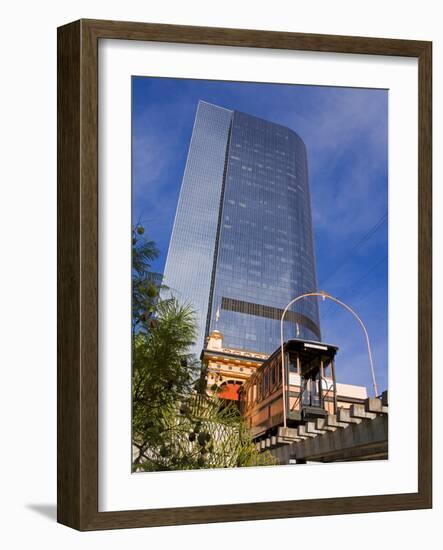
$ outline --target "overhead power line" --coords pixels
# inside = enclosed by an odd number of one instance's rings
[[[387,254],[386,255],[370,267],[370,269],[366,271],[364,275],[363,275],[356,281],[349,286],[347,288],[343,296],[347,296],[353,293],[355,296],[357,290],[358,295],[358,288],[363,281],[374,271],[389,258]],[[332,304],[325,313],[322,319],[323,320],[327,319],[332,314]]]
[[[388,212],[386,212],[355,244],[354,244],[348,252],[344,261],[339,265],[324,279],[318,284],[319,288],[323,288],[326,281],[328,281],[350,261],[357,250],[375,234],[384,224],[387,220],[388,216]]]

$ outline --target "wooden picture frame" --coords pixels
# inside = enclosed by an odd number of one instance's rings
[[[58,522],[80,530],[90,530],[265,519],[430,508],[432,504],[432,376],[431,367],[432,345],[431,327],[432,323],[432,221],[431,217],[432,143],[432,43],[423,41],[322,35],[93,20],[80,20],[58,28],[58,490]],[[414,493],[288,501],[107,512],[98,512],[98,184],[98,43],[100,39],[132,40],[342,53],[413,57],[418,59],[419,114],[418,135],[419,284],[418,439],[418,492]]]

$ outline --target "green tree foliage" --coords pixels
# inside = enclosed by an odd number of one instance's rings
[[[180,306],[175,299],[157,301],[155,318],[147,331],[141,331],[133,336],[133,437],[135,449],[138,449],[138,457],[142,457],[146,450],[159,449],[163,444],[170,420],[177,415],[178,404],[193,390],[193,382],[196,375],[196,367],[193,359],[187,351],[195,335],[195,324],[193,314],[189,307]]]
[[[144,228],[140,225],[136,225],[132,232],[132,323],[133,335],[138,332],[149,332],[150,325],[154,317],[156,304],[161,286],[161,282],[162,278],[161,274],[151,271],[151,264],[159,255],[159,251],[154,242],[149,240],[144,237]]]
[[[161,433],[155,444],[143,448],[137,447],[138,457],[134,464],[134,471],[182,470],[186,469],[219,468],[246,466],[273,465],[275,461],[269,453],[259,453],[252,441],[249,433],[234,403],[226,404],[215,395],[211,397],[205,393],[194,392],[181,402],[177,412],[177,407],[163,409],[159,424]]]
[[[133,362],[132,388],[133,404],[132,410],[133,426],[133,471],[149,471],[244,466],[273,464],[274,460],[269,453],[258,453],[235,404],[228,404],[214,395],[208,395],[199,362],[188,352],[196,337],[196,324],[195,315],[189,304],[182,305],[174,298],[162,299],[159,294],[161,287],[161,277],[151,271],[151,263],[159,255],[155,244],[144,237],[144,228],[136,226],[133,232]]]

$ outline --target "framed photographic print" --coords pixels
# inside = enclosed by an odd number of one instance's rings
[[[431,241],[431,42],[88,20],[80,20],[58,29],[58,521],[76,529],[88,530],[428,508],[432,506]]]

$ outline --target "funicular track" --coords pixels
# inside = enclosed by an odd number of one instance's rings
[[[257,448],[262,451],[269,450],[280,464],[313,462],[326,462],[355,460],[388,459],[388,395],[385,391],[380,398],[367,398],[363,404],[353,404],[348,408],[339,408],[336,414],[330,414],[324,417],[302,423],[296,427],[279,427],[276,435],[265,437],[256,442]]]

